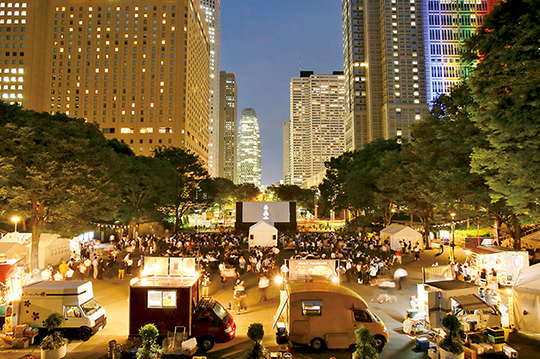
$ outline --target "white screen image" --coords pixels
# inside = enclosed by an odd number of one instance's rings
[[[279,222],[290,222],[290,206],[289,202],[243,202],[242,210],[243,214],[242,222],[247,223],[255,223],[264,220],[272,223]]]

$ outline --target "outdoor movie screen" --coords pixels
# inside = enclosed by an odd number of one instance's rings
[[[278,222],[287,223],[291,221],[290,208],[290,202],[242,202],[242,222],[247,223],[256,223],[262,220],[274,223]]]

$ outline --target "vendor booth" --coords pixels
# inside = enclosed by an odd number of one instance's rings
[[[485,268],[489,273],[493,267],[497,274],[497,279],[500,285],[508,286],[513,285],[520,271],[524,268],[529,267],[529,259],[527,251],[519,251],[505,247],[495,246],[488,246],[482,245],[475,248],[469,249],[472,255],[471,263],[472,269],[478,272]]]
[[[39,268],[43,269],[49,264],[54,266],[60,264],[64,260],[69,260],[71,255],[70,243],[69,239],[63,238],[56,234],[41,233],[39,244]],[[30,263],[32,242],[32,233],[23,233],[13,232],[15,233],[10,233],[0,239],[0,245],[8,247],[10,252],[17,252],[14,258],[23,260],[28,264]],[[21,255],[21,245],[27,250],[22,257]],[[6,256],[6,258],[11,259],[12,257]]]
[[[258,247],[272,247],[277,246],[277,238],[278,232],[276,228],[272,225],[264,221],[260,221],[249,228],[249,238],[248,240],[249,248]]]
[[[509,305],[513,314],[511,319],[516,329],[533,333],[540,333],[540,264],[536,264],[522,270],[519,275],[512,289],[511,299]]]
[[[383,242],[388,241],[392,250],[397,250],[402,248],[401,242],[407,243],[411,242],[412,246],[418,245],[422,246],[422,234],[418,232],[410,227],[398,223],[394,223],[380,231],[380,237]]]

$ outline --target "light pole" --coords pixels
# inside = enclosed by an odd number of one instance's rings
[[[15,215],[11,217],[11,221],[14,223],[14,232],[17,232],[17,226],[18,222],[22,219],[20,218],[22,217]]]
[[[450,214],[452,218],[451,227],[451,242],[449,243],[450,251],[449,249],[450,260],[453,264],[454,262],[454,256],[455,236],[455,223],[454,219],[456,215],[456,213],[452,211]]]

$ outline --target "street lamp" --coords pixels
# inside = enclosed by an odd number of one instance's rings
[[[453,264],[454,262],[454,256],[455,236],[455,224],[454,219],[456,215],[456,213],[452,211],[450,214],[452,219],[451,226],[451,234],[450,251],[449,249],[450,256],[450,260]]]
[[[11,217],[11,221],[14,223],[14,232],[17,232],[17,226],[18,222],[22,219],[20,218],[22,217],[15,215]]]

